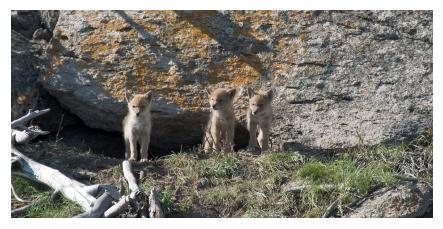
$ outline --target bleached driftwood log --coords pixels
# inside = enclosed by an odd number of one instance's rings
[[[140,192],[140,189],[137,183],[135,176],[133,175],[132,168],[130,161],[126,160],[122,162],[122,164],[123,174],[128,183],[129,187],[129,189],[133,192]]]
[[[337,199],[331,203],[327,208],[322,216],[322,218],[326,218],[330,217],[334,210],[337,206],[339,200]]]
[[[80,218],[101,217],[114,217],[131,207],[137,209],[138,215],[145,218],[150,217],[164,217],[158,198],[157,191],[153,188],[150,193],[149,200],[150,205],[149,210],[149,217],[145,195],[138,186],[136,179],[132,171],[132,167],[130,162],[126,160],[122,163],[124,177],[128,182],[131,193],[122,197],[115,186],[107,184],[86,185],[68,177],[59,171],[35,161],[21,153],[14,145],[27,143],[39,135],[48,134],[48,131],[44,131],[37,127],[26,127],[27,122],[34,118],[51,111],[48,109],[44,109],[46,110],[30,112],[23,117],[16,120],[11,123],[11,137],[12,141],[11,164],[12,173],[44,184],[55,190],[52,196],[55,197],[60,194],[81,206],[84,212],[76,216]],[[16,215],[20,214],[26,209],[32,206],[33,204],[21,208],[13,210],[12,214]],[[113,205],[112,205],[115,200],[119,200]],[[102,194],[97,198],[100,193]]]
[[[34,161],[21,153],[14,147],[12,149],[12,155],[19,158],[18,162],[19,164],[20,172],[13,173],[15,174],[26,177],[36,181],[38,181],[47,185],[53,189],[61,192],[64,196],[73,201],[77,203],[86,211],[90,210],[93,205],[95,201],[95,198],[87,193],[84,189],[86,186],[83,184],[67,177],[61,173],[57,170],[51,168]]]
[[[138,185],[135,177],[132,171],[131,161],[126,160],[122,162],[123,175],[128,183],[129,189],[132,191],[129,195],[121,197],[121,198],[116,204],[111,207],[104,213],[104,217],[114,217],[118,215],[129,208],[130,205],[137,209],[139,215],[144,218],[148,216],[146,212],[144,201],[145,197],[144,193],[141,190]]]
[[[48,108],[49,109],[42,110],[38,110],[31,112],[31,111],[27,114],[24,116],[18,119],[11,122],[11,140],[13,144],[23,144],[27,143],[33,139],[40,135],[46,135],[50,133],[49,131],[45,131],[41,130],[38,126],[32,126],[28,127],[26,126],[28,122],[32,119],[47,113],[51,110]]]
[[[13,143],[20,144],[24,144],[29,142],[33,139],[40,135],[46,135],[50,133],[49,131],[45,131],[41,130],[38,126],[31,126],[33,127],[28,127],[23,130],[19,130],[13,129],[11,131],[11,139]]]
[[[32,111],[28,112],[28,114],[18,119],[11,122],[11,129],[13,129],[26,126],[27,122],[37,117],[47,113],[51,110],[48,107],[48,109]]]
[[[48,131],[44,131],[37,127],[26,127],[27,122],[36,117],[48,113],[50,109],[40,110],[31,112],[11,123],[11,137],[12,141],[11,154],[11,164],[12,174],[19,175],[44,184],[55,190],[54,193],[59,193],[74,202],[80,205],[85,212],[79,215],[79,217],[100,217],[109,207],[114,199],[118,200],[120,196],[116,188],[111,185],[96,185],[88,186],[66,176],[58,170],[49,167],[35,161],[21,153],[18,149],[13,146],[16,144],[23,144],[28,142],[39,135],[48,134]],[[105,192],[96,200],[96,196],[103,190]],[[24,209],[29,208],[25,206],[23,209],[16,209],[15,213],[20,212]]]
[[[104,195],[109,196],[111,202],[113,198],[119,199],[119,194],[117,189],[113,190],[109,186],[103,185],[102,186],[98,185],[88,186],[81,183],[66,176],[59,171],[39,163],[24,155],[14,147],[12,147],[12,155],[17,159],[13,162],[18,165],[18,172],[13,172],[13,174],[19,175],[45,184],[60,193],[67,198],[81,206],[83,210],[91,214],[96,215],[100,213],[96,211],[103,209],[97,209],[97,205],[102,203],[91,194],[97,194],[99,188],[103,188],[105,191]]]
[[[149,217],[152,218],[164,218],[164,216],[160,203],[157,190],[154,188],[152,188],[150,192],[149,201]]]

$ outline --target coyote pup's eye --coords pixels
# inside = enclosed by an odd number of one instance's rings
[[[134,105],[131,107],[136,108],[136,106]]]

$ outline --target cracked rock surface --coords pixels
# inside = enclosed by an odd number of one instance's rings
[[[204,89],[227,86],[262,88],[274,88],[276,95],[273,105],[275,113],[272,134],[272,147],[277,150],[332,150],[364,145],[398,142],[412,138],[432,122],[432,50],[433,46],[432,11],[60,11],[49,45],[45,51],[48,64],[40,74],[40,81],[45,89],[67,109],[80,118],[89,127],[121,132],[121,122],[126,112],[124,97],[125,88],[136,94],[154,90],[156,94],[153,110],[154,120],[152,145],[178,150],[181,144],[191,145],[200,143],[209,112]],[[236,104],[238,121],[237,145],[248,143],[244,120],[247,98],[241,94]]]

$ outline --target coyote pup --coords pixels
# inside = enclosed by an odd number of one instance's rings
[[[128,115],[124,118],[123,123],[124,138],[126,147],[126,151],[125,154],[127,159],[130,152],[130,160],[136,161],[137,157],[137,143],[141,144],[140,145],[140,150],[141,158],[140,162],[146,162],[148,157],[148,150],[150,141],[150,137],[152,124],[151,118],[150,107],[152,99],[152,91],[150,91],[145,94],[138,94],[129,99],[127,93],[125,94],[128,105]]]
[[[270,132],[270,128],[272,117],[272,108],[271,104],[273,96],[272,90],[256,93],[252,88],[248,88],[249,106],[247,113],[247,127],[250,136],[249,140],[248,149],[255,151],[259,144],[262,152],[266,152],[269,148],[268,144]],[[257,130],[259,131],[258,138],[257,137]]]
[[[208,125],[206,129],[205,136],[203,140],[204,144],[204,150],[206,153],[212,150],[217,151],[231,152],[233,148],[234,140],[235,119],[233,102],[237,92],[237,88],[229,89],[224,89],[220,88],[213,91],[212,94],[208,89],[209,100],[211,111]]]

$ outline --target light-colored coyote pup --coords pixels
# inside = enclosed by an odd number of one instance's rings
[[[204,150],[206,153],[212,150],[217,151],[231,152],[233,150],[234,140],[235,119],[233,102],[237,92],[237,88],[229,89],[224,89],[220,88],[211,92],[207,90],[209,96],[209,100],[211,111],[209,122],[206,129],[205,136],[203,140],[204,144]]]
[[[140,150],[141,158],[140,162],[146,162],[148,158],[148,151],[150,140],[151,129],[152,125],[150,107],[152,99],[152,91],[150,91],[145,94],[138,94],[133,96],[133,98],[129,98],[128,93],[125,94],[128,105],[128,113],[123,121],[124,141],[125,139],[126,150],[125,154],[127,159],[129,152],[130,154],[129,160],[135,161],[137,158],[137,143],[141,144],[140,145]]]
[[[273,96],[272,89],[265,92],[255,92],[252,88],[248,88],[249,103],[249,107],[247,113],[247,127],[250,136],[249,140],[248,149],[256,151],[259,143],[262,153],[269,149],[268,143],[270,134],[270,127],[272,119],[272,108],[271,104]],[[257,138],[257,129],[259,133]]]

